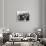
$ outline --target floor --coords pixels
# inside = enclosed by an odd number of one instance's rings
[[[5,45],[1,45],[4,46],[45,46],[39,43],[33,42],[15,42],[14,45],[12,44],[14,43],[9,42],[8,44],[8,41]]]

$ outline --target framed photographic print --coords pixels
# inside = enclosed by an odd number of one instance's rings
[[[29,21],[29,17],[30,15],[28,11],[17,11],[17,20],[20,21]]]

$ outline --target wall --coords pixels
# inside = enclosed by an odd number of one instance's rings
[[[46,36],[46,0],[45,1],[45,38]]]
[[[0,28],[2,28],[3,26],[3,0],[0,0]],[[2,33],[2,30],[0,29],[0,33]]]
[[[3,25],[3,2],[4,1],[0,0],[0,27],[4,26]]]
[[[43,4],[42,8],[43,6],[42,14],[43,18],[42,16],[43,20],[42,18],[43,21],[43,25],[42,23],[43,27],[43,37],[46,37],[46,0],[43,0]]]
[[[5,27],[9,27],[12,28],[12,31],[17,32],[33,32],[35,28],[39,27],[40,26],[41,28],[42,24],[42,0],[5,0]],[[26,10],[30,11],[30,20],[27,22],[20,22],[16,21],[16,18],[17,14],[15,13],[19,10]]]

